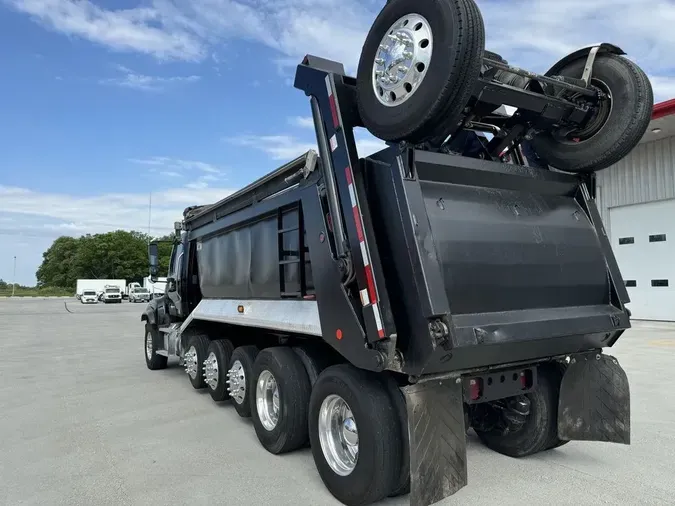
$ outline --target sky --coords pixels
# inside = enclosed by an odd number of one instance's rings
[[[42,255],[56,237],[124,229],[145,231],[157,236],[169,232],[185,207],[215,202],[315,146],[308,99],[292,85],[295,67],[306,53],[343,61],[349,74],[354,75],[363,40],[385,0],[0,0],[0,195],[0,278],[32,286]],[[657,102],[675,97],[675,1],[669,0],[477,0],[486,24],[487,49],[500,53],[509,63],[542,73],[562,56],[579,47],[602,41],[617,44],[650,75]],[[357,132],[361,156],[380,149],[384,144],[364,131]]]

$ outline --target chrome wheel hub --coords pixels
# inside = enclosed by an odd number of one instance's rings
[[[263,426],[267,431],[271,431],[276,427],[279,417],[279,390],[276,380],[270,371],[265,370],[259,375],[256,387],[256,405],[258,416]]]
[[[148,331],[146,334],[145,344],[145,348],[146,356],[148,360],[152,360],[153,346],[153,344],[152,333]]]
[[[323,454],[328,464],[335,473],[341,476],[347,476],[354,470],[358,457],[358,431],[353,414],[348,404],[340,396],[332,394],[326,397],[322,403],[319,413],[318,424],[319,438]]]
[[[204,376],[206,384],[213,390],[217,389],[218,383],[218,378],[219,370],[217,358],[213,352],[211,352],[203,363],[204,367]]]
[[[185,372],[193,379],[195,379],[197,375],[197,353],[195,347],[191,346],[185,354],[184,357],[184,362]]]
[[[231,397],[237,404],[241,405],[244,401],[246,393],[246,379],[244,369],[242,363],[237,359],[233,364],[231,369],[228,372],[228,377],[227,381],[228,387],[228,391]]]
[[[372,74],[373,88],[376,96],[381,103],[389,107],[397,106],[409,99],[419,88],[425,76],[431,60],[433,45],[433,37],[429,22],[422,16],[418,14],[408,14],[397,21],[391,26],[381,41],[373,63]]]

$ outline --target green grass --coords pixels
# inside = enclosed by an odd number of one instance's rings
[[[14,291],[14,297],[26,297],[63,296],[70,297],[74,296],[74,291],[67,289],[56,287],[33,288],[17,287]],[[8,297],[12,296],[12,287],[0,289],[0,297]]]

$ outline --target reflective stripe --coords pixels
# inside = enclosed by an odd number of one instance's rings
[[[382,319],[378,304],[377,292],[376,288],[366,239],[363,230],[363,223],[355,191],[353,185],[352,169],[348,166],[345,170],[345,174],[348,185],[349,194],[362,257],[367,287],[359,292],[362,304],[364,308],[370,305],[373,311],[379,337],[384,339],[385,333],[383,328]]]

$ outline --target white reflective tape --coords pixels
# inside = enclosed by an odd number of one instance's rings
[[[330,81],[330,74],[327,74],[325,80],[326,86],[329,97],[332,96],[332,89]]]
[[[378,330],[383,330],[383,327],[380,315],[379,308],[377,303],[376,303],[372,305],[376,323],[376,326]]]
[[[352,183],[351,185],[350,183],[348,186],[350,200],[353,208],[357,206],[356,202],[356,198]]]
[[[363,306],[367,306],[370,302],[367,288],[362,290],[360,290],[360,295],[361,301]]]
[[[338,144],[337,140],[336,135],[333,135],[330,139],[330,141],[331,151],[335,151],[337,148]]]
[[[368,254],[365,242],[363,240],[360,244],[361,252],[364,265],[364,266],[368,266],[369,265],[369,261]]]

